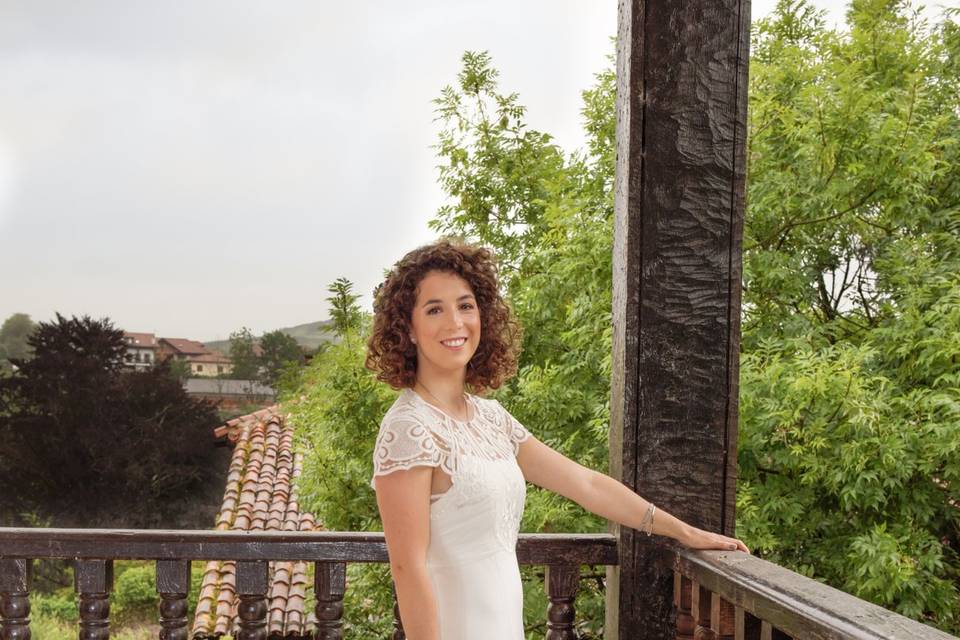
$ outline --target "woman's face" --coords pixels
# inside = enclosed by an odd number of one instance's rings
[[[417,371],[418,377],[424,374],[462,373],[479,345],[481,329],[480,311],[473,292],[466,280],[451,272],[431,271],[419,282],[416,300],[411,317],[411,337],[414,341],[418,353]]]

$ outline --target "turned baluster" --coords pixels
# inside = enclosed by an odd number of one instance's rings
[[[190,560],[158,560],[156,566],[156,584],[160,599],[159,609],[161,630],[159,634],[160,640],[187,640],[188,636],[187,621],[187,597],[190,585]]]
[[[691,612],[692,605],[691,599],[692,584],[690,579],[676,571],[674,574],[674,604],[677,610],[676,623],[677,627],[676,640],[694,640],[695,622]]]
[[[268,586],[269,567],[267,561],[237,561],[236,566],[236,590],[238,597],[237,613],[240,620],[238,630],[235,636],[237,640],[266,640],[267,636],[266,626],[267,606],[266,597]]]
[[[79,640],[107,640],[109,636],[109,594],[113,586],[113,564],[111,560],[95,559],[75,560],[74,567],[75,589],[79,597]]]
[[[28,559],[0,559],[0,640],[30,640],[31,636],[29,621],[30,606],[29,598],[32,576],[32,561]]]
[[[545,575],[545,583],[550,603],[547,612],[547,640],[575,640],[577,636],[574,625],[575,617],[575,608],[574,604],[579,583],[579,565],[547,565]]]
[[[394,621],[394,631],[391,637],[391,640],[405,640],[405,633],[402,622],[398,600],[397,599],[395,583],[392,586],[393,599],[394,607],[393,605]]]
[[[342,630],[343,600],[345,589],[345,576],[346,564],[342,562],[317,562],[315,574],[315,590],[316,604],[315,608],[316,624],[315,640],[342,640],[343,635]]]

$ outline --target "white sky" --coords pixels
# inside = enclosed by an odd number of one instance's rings
[[[366,306],[383,270],[408,250],[433,238],[426,224],[443,200],[436,181],[432,98],[455,80],[463,50],[490,50],[504,91],[519,93],[531,127],[551,133],[567,152],[581,145],[580,93],[605,66],[616,26],[616,0],[333,2],[292,0],[282,3],[227,0],[170,3],[123,0],[1,0],[0,5],[0,321],[17,311],[45,321],[55,312],[110,317],[119,328],[203,340],[221,339],[243,325],[260,332],[326,318],[326,285],[341,275],[353,281]],[[817,0],[833,23],[843,22],[844,3]],[[753,19],[770,13],[775,0],[754,0]]]

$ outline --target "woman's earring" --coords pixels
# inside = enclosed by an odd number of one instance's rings
[[[412,344],[416,344],[416,338],[411,335],[410,338]]]

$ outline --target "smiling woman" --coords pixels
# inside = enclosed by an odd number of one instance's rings
[[[524,638],[522,586],[515,549],[526,496],[526,481],[567,497],[598,515],[637,530],[669,536],[695,548],[747,549],[740,541],[689,526],[654,506],[614,479],[591,470],[552,449],[530,433],[498,401],[477,396],[498,387],[515,372],[520,330],[500,295],[493,256],[487,249],[443,240],[411,252],[398,262],[376,294],[374,327],[368,344],[367,365],[380,379],[403,391],[383,418],[373,452],[374,473],[370,483],[375,489],[405,633],[418,640],[477,640],[490,637],[517,640]]]
[[[396,266],[392,274],[377,290],[374,302],[375,317],[373,331],[368,343],[367,366],[377,373],[377,378],[396,389],[414,387],[418,377],[418,365],[434,366],[431,356],[439,358],[438,364],[451,363],[439,356],[446,350],[458,359],[470,354],[459,366],[465,367],[462,383],[478,394],[497,388],[516,371],[521,332],[508,307],[499,294],[496,265],[492,254],[488,249],[444,241],[409,252]],[[468,348],[459,350],[455,342],[443,346],[442,341],[458,337],[468,338]],[[419,330],[423,332],[423,343],[417,344]]]
[[[411,318],[411,340],[417,349],[418,366],[420,373],[416,385],[430,396],[435,403],[444,404],[427,385],[425,379],[443,379],[445,373],[450,383],[462,388],[464,383],[462,377],[478,346],[481,330],[481,321],[476,299],[468,282],[456,274],[440,271],[430,271],[419,283],[417,299]],[[466,400],[461,407],[456,407],[452,413],[466,419]]]

